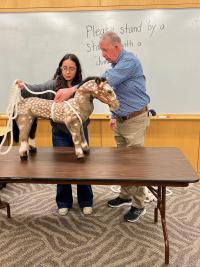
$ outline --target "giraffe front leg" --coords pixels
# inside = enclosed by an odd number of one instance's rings
[[[32,118],[26,114],[22,114],[24,115],[18,115],[17,119],[16,120],[19,130],[20,134],[20,136],[19,136],[21,144],[20,145],[19,152],[21,160],[27,160],[28,156],[28,152],[29,148],[28,141],[29,134],[31,127],[31,126],[33,122]]]
[[[85,154],[89,154],[90,150],[89,146],[85,137],[84,130],[83,131],[83,127],[82,125],[80,130],[81,142],[81,146],[84,153]]]
[[[74,131],[71,132],[74,145],[75,151],[75,155],[76,153],[77,159],[85,158],[84,157],[84,155],[83,150],[81,146],[81,137],[79,133],[80,132]]]
[[[19,149],[19,153],[21,160],[27,160],[28,158],[28,152],[29,146],[27,141],[21,141],[20,148]]]
[[[72,136],[73,144],[74,142],[75,153],[77,157],[77,159],[81,159],[85,157],[84,156],[83,150],[81,146],[81,141],[80,128],[80,124],[78,123],[71,123],[67,125],[68,128]]]

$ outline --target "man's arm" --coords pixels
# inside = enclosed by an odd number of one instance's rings
[[[122,60],[122,61],[118,63],[112,68],[106,71],[105,72],[102,76],[103,77],[105,77],[109,84],[113,87],[114,87],[125,81],[131,77],[129,76],[133,76],[134,74],[135,65],[133,60],[132,59],[128,59],[126,60]]]

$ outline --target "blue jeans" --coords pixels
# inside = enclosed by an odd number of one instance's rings
[[[53,146],[56,147],[74,147],[73,141],[70,133],[64,125],[60,125],[53,123],[52,132],[52,138]],[[56,201],[58,208],[71,208],[73,204],[72,188],[71,184],[58,184],[57,187]],[[77,193],[78,203],[80,207],[80,208],[87,207],[92,207],[93,203],[93,194],[91,185],[77,185]],[[84,132],[86,140],[88,141],[88,133],[87,129],[88,121],[87,121],[83,124],[84,130]]]

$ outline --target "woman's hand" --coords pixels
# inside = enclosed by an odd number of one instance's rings
[[[15,83],[17,86],[18,84],[18,87],[22,90],[25,88],[23,82],[21,80],[17,80]]]
[[[56,94],[54,100],[56,103],[65,101],[67,100],[75,93],[76,89],[75,87],[70,87],[72,88],[67,88],[59,89]]]

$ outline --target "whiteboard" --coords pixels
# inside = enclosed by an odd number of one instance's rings
[[[110,66],[101,56],[98,46],[99,37],[104,32],[108,30],[116,31],[121,38],[125,49],[133,52],[138,56],[142,63],[147,83],[147,91],[151,99],[150,107],[156,109],[157,113],[194,114],[200,113],[200,9],[154,9],[150,10],[112,11],[51,12],[29,13],[0,13],[0,20],[0,99],[0,113],[6,112],[11,85],[16,78],[28,83],[41,83],[52,78],[60,60],[66,53],[74,53],[79,57],[82,65],[84,77],[101,75]],[[109,113],[109,108],[105,105],[96,100],[94,113],[99,114]]]

